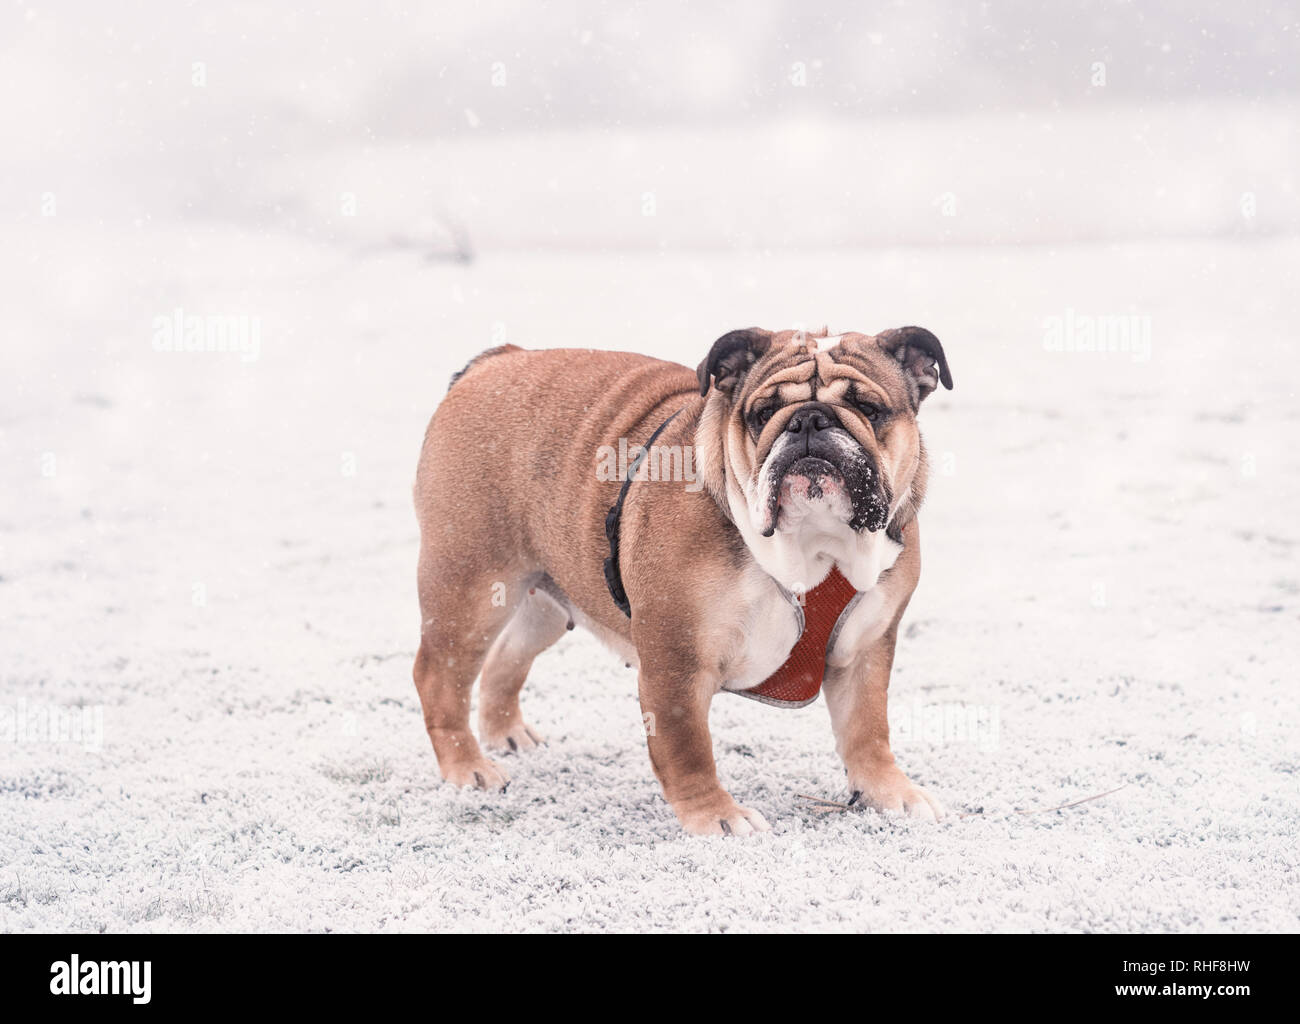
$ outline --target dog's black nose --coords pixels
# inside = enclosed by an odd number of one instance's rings
[[[818,432],[832,429],[836,424],[836,420],[830,408],[822,403],[811,402],[801,407],[787,422],[786,429],[790,433],[811,435]]]

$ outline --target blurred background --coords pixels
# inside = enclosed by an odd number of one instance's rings
[[[443,4],[367,3],[171,3],[134,1],[103,8],[72,3],[9,5],[0,29],[0,130],[7,141],[2,201],[13,219],[40,217],[33,193],[58,195],[61,215],[127,223],[180,219],[227,221],[368,245],[406,244],[423,249],[734,247],[1039,242],[1160,236],[1227,236],[1292,232],[1300,213],[1292,172],[1299,158],[1295,101],[1300,82],[1296,4],[1104,0],[1043,5],[1026,0],[803,3],[783,0],[725,4],[576,2]]]

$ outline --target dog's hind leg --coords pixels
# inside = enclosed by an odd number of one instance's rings
[[[421,641],[414,665],[413,677],[421,702],[425,724],[435,751],[441,776],[456,785],[503,791],[509,782],[508,774],[484,755],[469,726],[471,691],[490,648],[516,609],[525,586],[513,586],[489,575],[466,578],[462,566],[436,557],[428,551],[422,551],[418,576],[422,618]]]
[[[568,610],[540,588],[533,588],[521,600],[518,608],[489,651],[482,672],[479,703],[479,738],[484,747],[493,751],[516,752],[535,748],[543,742],[542,737],[523,720],[519,702],[519,695],[535,657],[556,642],[573,625]]]

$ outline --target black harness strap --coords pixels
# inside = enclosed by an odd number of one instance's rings
[[[653,433],[629,467],[616,502],[608,511],[605,522],[605,532],[610,545],[610,556],[604,561],[604,572],[607,586],[614,601],[627,617],[631,617],[630,604],[623,585],[620,568],[619,541],[621,515],[626,497],[635,476],[647,457],[655,441],[681,410],[679,409],[668,417]]]

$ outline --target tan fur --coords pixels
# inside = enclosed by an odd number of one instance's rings
[[[846,430],[875,458],[899,500],[894,526],[904,540],[903,554],[869,594],[872,623],[828,672],[825,688],[836,741],[854,791],[878,807],[937,815],[938,804],[907,782],[889,755],[885,702],[896,627],[919,575],[919,529],[914,516],[924,490],[925,461],[907,374],[866,335],[846,335],[827,353],[807,336],[783,331],[743,375],[735,395],[716,387],[701,397],[698,373],[678,365],[638,355],[584,350],[495,350],[470,363],[431,419],[418,466],[415,499],[421,534],[418,585],[423,629],[413,674],[442,776],[455,784],[502,789],[509,783],[505,769],[487,758],[468,726],[471,689],[482,673],[479,726],[484,745],[513,754],[534,747],[541,738],[522,718],[517,697],[533,659],[576,621],[636,663],[651,762],[671,806],[688,832],[745,834],[768,827],[760,814],[736,803],[717,781],[707,718],[711,698],[739,674],[755,671],[754,623],[782,622],[789,593],[760,566],[740,530],[734,498],[739,481],[754,478],[782,425],[811,394],[835,408]],[[631,485],[621,519],[622,580],[633,612],[630,620],[614,605],[603,577],[605,513],[617,498],[620,481],[597,479],[597,451],[624,438],[633,449],[680,409],[655,446],[692,445],[704,488],[671,481],[640,481]],[[869,390],[894,413],[878,434],[845,400],[851,385]],[[782,404],[756,438],[744,419],[752,400]]]

